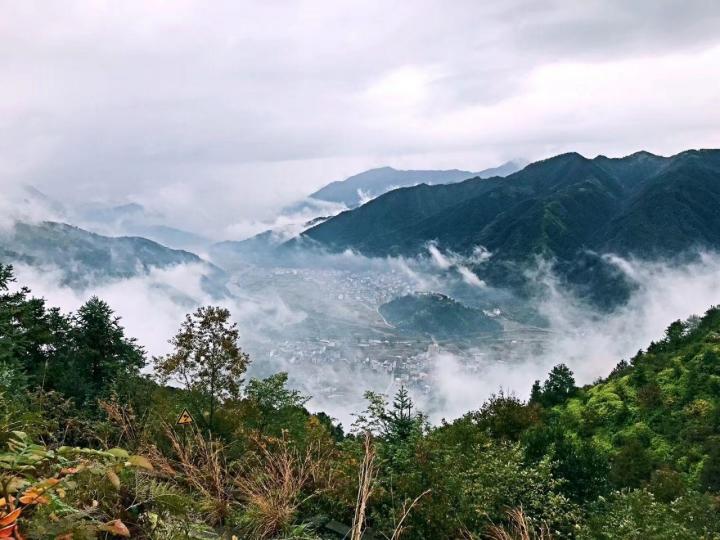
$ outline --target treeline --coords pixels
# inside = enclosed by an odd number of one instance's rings
[[[0,445],[0,538],[175,538],[321,539],[638,538],[681,539],[720,538],[720,309],[669,326],[665,338],[618,365],[607,379],[579,388],[570,370],[561,363],[534,385],[528,403],[501,392],[458,420],[432,427],[404,388],[391,398],[368,392],[368,405],[346,432],[325,414],[311,414],[305,407],[308,397],[287,387],[287,374],[244,381],[249,358],[238,345],[238,332],[225,308],[204,307],[187,316],[170,342],[171,354],[149,360],[142,347],[127,335],[108,304],[94,297],[75,313],[64,314],[15,284],[11,266],[0,266]],[[189,426],[175,426],[175,420],[186,407],[195,421]]]

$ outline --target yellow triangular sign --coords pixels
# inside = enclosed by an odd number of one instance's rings
[[[188,425],[193,423],[194,421],[187,408],[185,408],[180,415],[177,420],[176,424],[179,425]]]

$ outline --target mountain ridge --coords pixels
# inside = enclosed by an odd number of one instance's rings
[[[428,183],[433,185],[459,182],[469,178],[477,177],[486,178],[497,176],[505,176],[522,168],[526,163],[521,160],[511,160],[499,166],[477,172],[473,172],[456,169],[440,170],[402,170],[387,166],[372,169],[350,176],[344,180],[332,182],[308,196],[313,199],[344,204],[346,207],[352,208],[391,190],[423,183]]]
[[[604,253],[647,258],[666,257],[701,247],[720,249],[720,215],[714,210],[720,206],[720,150],[689,150],[669,157],[640,152],[621,158],[587,158],[576,152],[566,153],[533,163],[505,178],[472,178],[455,184],[405,187],[382,195],[358,208],[344,212],[304,232],[303,236],[332,251],[351,249],[368,256],[415,256],[424,252],[429,242],[435,242],[444,249],[467,255],[478,244],[494,254],[486,266],[473,268],[486,280],[497,285],[517,284],[523,277],[508,274],[511,266],[524,265],[539,257],[567,264],[575,259]],[[596,255],[594,265],[606,266],[607,274],[614,272]],[[565,278],[574,275],[574,271],[563,271]]]

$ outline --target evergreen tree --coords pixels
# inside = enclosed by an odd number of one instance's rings
[[[57,338],[55,330],[66,320],[56,309],[47,310],[43,299],[30,297],[30,291],[26,286],[10,293],[10,286],[15,280],[12,266],[0,265],[0,363],[24,373],[30,386],[43,386],[49,365],[57,348]]]
[[[540,380],[535,380],[532,386],[530,394],[529,403],[541,403],[542,395],[542,389],[541,385]]]
[[[402,386],[395,395],[392,406],[387,412],[388,422],[388,438],[398,441],[403,441],[409,438],[416,429],[418,422],[418,415],[413,413],[414,404],[406,388]]]
[[[120,320],[107,303],[93,296],[84,304],[72,318],[68,333],[70,342],[64,351],[62,362],[54,368],[55,375],[63,382],[62,389],[65,394],[76,398],[80,402],[90,402],[99,397],[107,395],[115,384],[130,376],[138,375],[145,362],[144,351],[133,339],[125,336]]]
[[[425,422],[425,416],[418,412],[413,412],[414,404],[406,388],[402,386],[394,396],[392,404],[389,403],[384,395],[372,392],[366,392],[365,397],[369,403],[367,408],[363,413],[356,415],[356,420],[352,426],[353,431],[358,432],[369,431],[390,442],[401,442],[409,439],[412,435],[421,433]]]
[[[563,403],[569,398],[573,396],[577,390],[573,373],[565,364],[557,364],[550,372],[548,378],[543,384],[541,396],[541,402],[544,407],[551,407]]]

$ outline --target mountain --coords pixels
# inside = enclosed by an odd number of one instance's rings
[[[136,236],[140,236],[154,241],[165,246],[175,249],[192,251],[195,250],[204,250],[211,244],[211,240],[201,235],[173,227],[157,224],[147,224],[126,222],[124,225],[124,233]]]
[[[115,223],[120,221],[144,219],[146,214],[145,208],[141,205],[137,203],[128,203],[126,204],[111,206],[91,206],[81,210],[80,215],[83,219],[94,222],[103,223]]]
[[[196,255],[186,251],[171,249],[150,240],[139,237],[110,237],[97,234],[63,223],[53,222],[43,222],[38,224],[17,223],[9,230],[0,233],[0,258],[4,263],[19,262],[36,266],[46,266],[51,265],[61,270],[63,283],[71,286],[82,287],[97,281],[127,278],[145,274],[154,268],[164,269],[182,264],[198,264],[204,266],[204,281],[209,293],[224,294],[224,272],[219,268],[208,263]]]
[[[720,150],[690,150],[671,157],[663,157],[641,152],[622,158],[597,157],[591,160],[576,153],[564,154],[532,164],[505,178],[471,179],[458,183],[433,186],[425,184],[391,191],[354,210],[344,212],[305,232],[304,236],[332,250],[353,249],[370,256],[406,255],[411,256],[424,252],[429,241],[436,242],[443,249],[469,255],[476,246],[483,246],[493,254],[487,262],[474,268],[490,284],[525,287],[528,283],[523,270],[539,256],[555,262],[555,269],[593,302],[603,302],[611,292],[610,304],[627,296],[629,288],[614,267],[597,254],[611,253],[649,258],[672,257],[699,247],[720,248]]]
[[[72,222],[99,234],[111,236],[117,234],[143,237],[172,248],[184,250],[203,250],[209,246],[211,241],[207,238],[198,234],[162,224],[163,219],[162,215],[148,211],[141,204],[133,203],[113,206],[94,205],[79,209],[75,218]]]
[[[329,218],[321,216],[302,223],[285,225],[264,231],[246,239],[237,241],[232,240],[219,242],[212,244],[209,249],[209,254],[212,261],[227,269],[250,263],[255,264],[271,260],[276,264],[276,249],[289,240],[295,238],[306,229],[317,225]]]
[[[470,308],[455,300],[445,295],[437,293],[418,293],[399,297],[380,306],[379,312],[388,323],[406,333],[430,336],[437,339],[448,339],[474,336],[480,333],[492,333],[502,331],[502,326],[499,322],[488,316],[481,310]]]
[[[376,168],[350,177],[342,181],[333,182],[310,195],[312,199],[341,203],[350,208],[356,207],[371,199],[396,188],[410,186],[422,183],[431,184],[444,184],[458,182],[472,177],[487,178],[495,176],[506,176],[522,168],[525,164],[519,160],[507,162],[497,167],[474,173],[455,169],[451,170],[398,170],[391,167]]]

